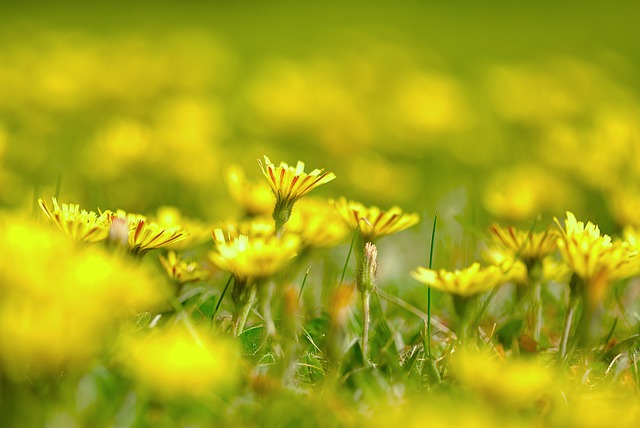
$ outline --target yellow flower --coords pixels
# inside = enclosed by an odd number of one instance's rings
[[[120,356],[127,372],[143,387],[148,389],[161,398],[172,399],[184,397],[205,398],[214,393],[221,393],[232,387],[239,381],[239,368],[240,354],[236,344],[229,340],[211,337],[211,333],[202,329],[189,329],[179,323],[164,329],[157,328],[145,336],[135,335],[125,338],[122,343]]]
[[[400,207],[394,206],[385,211],[375,206],[366,207],[360,203],[352,201],[347,201],[344,197],[336,201],[331,201],[340,216],[349,226],[352,230],[359,229],[359,232],[365,242],[373,242],[379,238],[404,230],[418,223],[419,217],[417,213],[408,214],[403,212]]]
[[[507,278],[501,269],[495,266],[490,266],[481,268],[479,263],[474,263],[469,267],[461,270],[449,271],[442,269],[438,271],[421,267],[410,273],[417,280],[432,287],[447,293],[463,296],[470,296],[482,293],[489,290],[506,281]]]
[[[321,248],[332,247],[341,243],[347,234],[348,230],[345,224],[330,204],[325,199],[305,198],[299,202],[295,211],[293,212],[287,227],[289,232],[294,233],[300,236],[302,242],[302,246],[306,248]]]
[[[39,205],[46,215],[61,231],[79,241],[92,242],[96,242],[106,239],[109,234],[109,222],[107,216],[103,214],[99,215],[92,211],[88,212],[80,209],[79,204],[64,204],[59,205],[57,200],[54,196],[52,199],[53,209],[49,208],[42,198],[37,201]]]
[[[209,257],[216,266],[231,273],[237,278],[243,280],[251,280],[268,278],[279,270],[292,258],[296,255],[300,245],[300,240],[296,235],[286,234],[279,238],[274,236],[264,237],[255,237],[251,238],[245,235],[241,235],[235,238],[225,237],[222,229],[214,229],[213,237],[216,244],[216,251],[210,252]]]
[[[618,280],[634,275],[638,270],[638,254],[628,242],[614,241],[607,235],[601,235],[599,227],[590,222],[585,225],[583,221],[578,221],[573,213],[567,211],[564,229],[556,218],[555,220],[562,233],[557,243],[558,248],[564,260],[574,273],[587,284],[594,282],[606,284],[610,281]]]
[[[504,228],[494,223],[489,230],[495,243],[511,256],[519,258],[528,266],[537,261],[541,260],[555,250],[558,236],[556,232],[549,229],[543,232],[529,232],[518,230],[513,227]]]
[[[187,261],[177,256],[174,251],[169,251],[166,257],[163,256],[159,256],[160,261],[165,271],[171,280],[179,284],[183,284],[191,282],[201,281],[207,279],[210,273],[203,269],[200,263],[193,261]]]
[[[625,239],[632,247],[636,252],[640,252],[640,228],[630,226],[626,226],[623,231],[623,235]]]
[[[249,216],[270,215],[273,211],[275,200],[270,187],[263,182],[254,183],[247,180],[243,169],[236,164],[228,168],[226,175],[226,183],[230,194],[232,198],[244,211]]]
[[[499,267],[504,273],[507,279],[521,285],[525,285],[529,284],[528,269],[521,259],[515,259],[513,255],[500,248],[492,247],[486,249],[483,253],[483,259],[492,265]],[[551,281],[559,283],[565,283],[569,278],[570,271],[567,266],[563,261],[551,256],[548,256],[541,259],[542,271],[541,281]]]
[[[113,223],[115,219],[126,219],[129,226],[128,245],[131,253],[141,255],[150,250],[161,248],[180,241],[186,238],[189,234],[187,231],[179,227],[163,227],[154,222],[150,222],[144,215],[127,213],[123,210],[119,210],[115,213],[107,212],[109,222]]]
[[[485,351],[473,350],[469,348],[457,349],[451,356],[450,367],[452,376],[465,387],[475,391],[488,401],[520,409],[525,408],[533,408],[553,390],[558,375],[554,371],[533,360],[514,359],[502,362],[497,355],[491,355]]]
[[[81,246],[51,228],[19,218],[0,218],[3,232],[0,236],[0,253],[4,256],[0,267],[0,370],[17,379],[25,379],[25,373],[56,375],[61,369],[74,370],[82,368],[102,350],[109,331],[117,326],[118,322],[143,308],[150,309],[161,303],[163,295],[155,280],[143,267],[109,253],[99,246]]]
[[[268,218],[262,216],[258,216],[247,220],[236,222],[230,222],[226,223],[219,228],[224,232],[224,236],[231,238],[236,238],[241,235],[245,235],[251,239],[260,237],[263,238],[269,238],[275,236],[276,234],[274,222]]]
[[[267,156],[264,156],[264,164],[258,159],[261,169],[277,199],[293,203],[316,187],[329,182],[336,178],[334,173],[328,172],[324,172],[320,169],[315,169],[308,173],[304,172],[305,163],[299,160],[295,168],[283,162],[278,166],[274,165]]]
[[[183,239],[170,243],[166,248],[177,251],[181,251],[206,242],[209,240],[210,228],[199,221],[185,217],[177,207],[171,206],[160,206],[157,210],[153,219],[159,226],[170,229],[180,228],[188,230],[189,234]]]
[[[304,163],[299,160],[295,168],[290,166],[283,162],[278,166],[274,165],[267,156],[264,156],[265,163],[264,164],[258,159],[261,169],[277,199],[273,211],[273,217],[275,221],[276,230],[278,234],[282,233],[284,225],[290,218],[292,209],[296,201],[316,187],[331,181],[335,178],[335,174],[318,169],[315,169],[308,173],[304,172]]]

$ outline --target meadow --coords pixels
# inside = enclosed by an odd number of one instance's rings
[[[640,415],[640,94],[640,54],[632,41],[632,5],[604,10],[593,1],[576,11],[567,1],[551,6],[408,4],[402,7],[274,4],[221,5],[157,3],[97,9],[66,1],[62,7],[29,2],[0,9],[0,425],[63,427],[230,426],[554,426],[563,427],[638,426]]]

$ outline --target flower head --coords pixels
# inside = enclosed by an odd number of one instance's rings
[[[274,236],[262,237],[250,237],[243,235],[234,238],[226,237],[222,229],[214,229],[213,238],[216,245],[216,251],[210,252],[209,257],[216,266],[231,273],[237,278],[243,280],[254,280],[268,278],[279,270],[292,258],[296,255],[300,244],[299,237],[287,233],[280,238]]]
[[[604,283],[625,278],[637,273],[638,263],[638,254],[628,242],[614,241],[607,235],[601,235],[599,227],[589,221],[586,225],[582,221],[578,221],[573,213],[567,211],[564,229],[556,218],[555,220],[562,233],[557,243],[558,248],[566,263],[577,276],[586,284],[593,282]]]
[[[205,398],[212,393],[220,393],[236,384],[239,379],[239,351],[233,342],[219,338],[213,339],[210,332],[200,329],[189,329],[179,323],[166,328],[157,328],[145,335],[134,335],[125,338],[121,345],[120,356],[125,369],[138,383],[141,387],[148,388],[164,399],[173,399],[186,396]]]
[[[120,209],[115,213],[106,211],[110,224],[119,219],[126,219],[129,225],[128,246],[132,254],[142,255],[150,250],[164,247],[184,239],[190,234],[187,231],[179,227],[163,227],[156,223],[148,220],[144,215],[128,213]]]
[[[263,182],[255,183],[248,181],[242,168],[236,165],[234,165],[228,168],[226,175],[226,183],[230,194],[232,198],[244,211],[249,216],[254,216],[267,215],[273,213],[274,203],[274,197],[271,188]]]
[[[299,235],[302,241],[302,246],[306,248],[323,248],[332,247],[341,243],[347,234],[348,228],[329,203],[326,200],[309,197],[300,201],[292,215],[287,227],[288,231]]]
[[[173,251],[169,251],[166,257],[160,256],[159,258],[162,265],[169,278],[178,284],[182,284],[204,280],[209,277],[209,273],[198,262],[186,260],[180,257]]]
[[[267,156],[264,156],[264,164],[258,159],[261,169],[278,201],[287,201],[293,203],[316,187],[329,182],[336,178],[334,173],[326,172],[320,169],[315,169],[308,173],[304,172],[305,163],[299,160],[295,168],[283,162],[278,166],[274,165]]]
[[[507,280],[507,278],[501,269],[495,266],[490,266],[482,268],[479,263],[474,263],[469,267],[461,270],[449,271],[442,269],[438,271],[421,267],[419,267],[410,274],[418,281],[447,293],[463,296],[470,296],[487,291],[499,285]]]
[[[417,213],[408,214],[403,212],[400,207],[394,206],[385,211],[375,206],[366,207],[360,203],[352,201],[347,201],[344,197],[332,202],[338,213],[342,218],[353,230],[358,229],[362,237],[365,242],[373,242],[378,238],[404,230],[418,223],[419,217]]]
[[[121,321],[145,308],[150,309],[162,303],[164,299],[155,277],[142,266],[108,252],[100,246],[81,246],[51,228],[25,219],[0,217],[3,232],[0,236],[0,253],[4,256],[0,267],[0,372],[25,380],[25,373],[59,375],[61,369],[68,371],[84,368],[103,348],[106,335],[95,334],[109,331],[119,325]]]
[[[109,234],[109,221],[105,214],[100,215],[92,211],[81,210],[78,204],[68,204],[64,203],[60,205],[54,196],[52,199],[52,209],[49,208],[42,198],[37,201],[39,205],[46,215],[61,231],[79,241],[91,242],[95,242],[103,240],[107,238]]]
[[[513,257],[517,257],[528,265],[541,260],[555,250],[558,236],[556,232],[549,229],[543,232],[527,232],[518,230],[513,227],[504,228],[496,224],[490,227],[490,232],[494,242],[508,254]]]

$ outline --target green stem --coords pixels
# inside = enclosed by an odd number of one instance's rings
[[[274,285],[271,281],[267,284],[259,284],[260,292],[260,302],[261,312],[264,319],[265,324],[266,332],[269,337],[274,337],[276,333],[276,329],[272,314],[272,308],[271,306],[274,289]]]
[[[369,340],[370,318],[370,297],[371,293],[367,290],[363,290],[361,293],[362,298],[363,310],[363,318],[362,341],[362,351],[364,360],[367,365],[369,362],[368,354],[369,348]]]
[[[234,296],[235,309],[233,319],[233,335],[237,337],[243,332],[245,324],[252,307],[256,300],[257,290],[255,284],[246,285],[246,283],[236,282],[234,285]],[[236,291],[237,287],[241,290]]]
[[[290,218],[294,202],[287,199],[278,198],[275,205],[273,213],[273,218],[275,222],[276,236],[281,237],[284,231],[284,227]]]
[[[578,299],[572,299],[569,309],[567,313],[563,330],[559,351],[560,359],[562,363],[567,355],[567,351],[569,336],[573,320],[574,315],[578,305]]]
[[[226,283],[219,299],[213,312],[211,316],[211,320],[214,321],[215,317],[215,316],[221,305],[222,300],[225,296],[229,286],[233,278],[233,275],[231,275]]]
[[[429,286],[427,290],[427,342],[428,346],[427,353],[428,358],[431,359],[431,287]],[[431,238],[428,269],[432,269],[434,242],[438,213],[437,215],[437,211],[434,216],[434,220],[432,229]]]
[[[541,330],[543,322],[543,315],[541,297],[541,283],[539,282],[535,285],[534,294],[534,315],[533,334],[533,338],[537,344],[539,343],[541,334]]]

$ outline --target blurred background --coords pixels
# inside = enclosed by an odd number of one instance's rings
[[[570,209],[613,232],[626,224],[640,225],[640,186],[639,97],[640,34],[636,22],[640,9],[634,2],[461,2],[429,1],[345,3],[334,1],[311,4],[295,2],[110,2],[108,6],[74,2],[30,2],[0,3],[0,206],[32,208],[35,198],[59,194],[61,201],[78,202],[86,209],[122,209],[149,214],[162,205],[175,205],[191,218],[217,219],[236,214],[223,180],[229,165],[240,164],[251,180],[262,180],[256,159],[266,154],[275,162],[304,160],[309,168],[326,168],[339,178],[315,192],[328,197],[342,196],[385,207],[395,204],[428,218],[437,210],[465,216],[470,224],[483,227],[492,220],[529,225],[539,213],[549,219]]]

